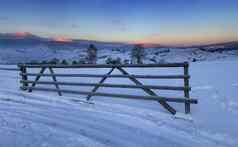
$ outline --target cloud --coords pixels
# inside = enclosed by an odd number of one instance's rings
[[[15,35],[17,38],[23,38],[28,36],[32,34],[28,32],[16,32]]]

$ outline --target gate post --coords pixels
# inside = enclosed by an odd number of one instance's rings
[[[22,81],[23,80],[22,84],[23,88],[20,88],[25,91],[27,89],[25,88],[23,87],[28,87],[28,83],[23,81],[27,81],[28,79],[27,75],[25,74],[27,74],[27,70],[25,66],[23,65],[18,65],[18,66],[20,69],[22,79],[21,77]]]
[[[189,64],[190,63],[186,62],[184,64],[184,76],[185,74],[184,83],[184,88],[185,86],[184,93],[184,97],[187,99],[189,99],[190,95],[189,97],[189,89],[190,91],[189,86]],[[185,112],[186,114],[190,113],[190,103],[189,102],[185,102]]]

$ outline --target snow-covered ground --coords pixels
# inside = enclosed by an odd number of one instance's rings
[[[224,61],[220,61],[211,61],[191,63],[190,70],[192,91],[191,92],[191,98],[198,98],[199,104],[191,106],[191,115],[183,116],[184,108],[184,104],[172,104],[178,111],[177,116],[173,116],[164,110],[157,102],[151,101],[144,101],[97,97],[93,97],[90,104],[85,102],[85,96],[65,94],[61,97],[54,93],[33,91],[33,93],[29,93],[19,90],[19,73],[16,71],[0,71],[0,146],[3,147],[60,147],[77,147],[81,146],[90,147],[108,146],[113,147],[142,147],[149,146],[154,147],[163,146],[190,147],[213,146],[238,147],[238,77],[237,60]],[[154,69],[141,71],[137,69],[129,70],[130,73],[173,73],[179,72],[179,70],[160,70]],[[182,82],[177,80],[169,82],[165,81],[154,81],[148,80],[143,82],[147,84],[169,84],[178,85]],[[145,94],[140,90],[130,90],[117,89],[112,92],[120,93],[137,94]],[[81,70],[82,73],[90,72],[99,73],[105,73],[106,69],[99,69],[97,70]],[[161,95],[179,95],[180,93],[161,91]],[[126,82],[126,80],[108,79],[107,82],[122,82]],[[95,79],[84,79],[73,80],[76,81],[87,81],[96,82]],[[102,88],[98,91],[111,91],[111,89]],[[73,72],[73,70],[62,71],[58,70],[54,72]],[[16,66],[9,66],[1,65],[1,67],[7,68]],[[82,88],[79,90],[90,90],[91,88]]]
[[[35,62],[50,61],[55,58],[59,59],[60,61],[65,60],[71,63],[73,61],[80,61],[84,60],[87,56],[87,47],[76,47],[61,49],[56,48],[58,47],[54,47],[43,45],[39,45],[27,47],[18,47],[20,46],[12,47],[0,47],[0,63],[5,63],[15,64],[21,62]],[[211,52],[208,50],[202,50],[199,48],[145,48],[145,55],[143,61],[145,63],[150,63],[173,62],[182,62],[187,61],[191,62],[195,60],[196,61],[209,61],[222,60],[234,58],[234,59],[238,59],[238,49],[230,50],[224,50]],[[115,58],[120,58],[122,63],[126,62],[124,61],[130,62],[131,58],[131,50],[134,46],[128,47],[123,46],[119,47],[118,46],[112,47],[107,47],[103,46],[95,46],[98,48],[97,57],[97,63],[101,64],[105,63],[108,58],[117,59]]]

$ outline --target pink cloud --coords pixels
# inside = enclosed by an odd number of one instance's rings
[[[31,34],[28,32],[16,32],[15,35],[17,38],[23,38],[28,36],[29,35]]]

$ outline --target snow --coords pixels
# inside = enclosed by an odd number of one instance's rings
[[[38,44],[29,46],[30,45],[21,46],[12,44],[9,46],[3,46],[2,47],[0,43],[0,52],[1,50],[0,59],[0,63],[15,64],[21,62],[36,62],[49,61],[56,58],[62,61],[64,59],[70,62],[74,61],[84,60],[87,56],[87,49],[88,45],[86,44],[81,45],[77,46],[57,45]],[[175,62],[194,61],[192,60],[200,61],[204,61],[229,60],[233,59],[237,60],[238,54],[238,49],[230,50],[224,50],[220,51],[219,50],[218,46],[210,46],[210,48],[215,48],[217,51],[212,52],[208,50],[203,50],[199,48],[145,48],[145,52],[144,63],[152,63],[171,62]],[[131,45],[125,46],[124,44],[120,44],[116,45],[102,43],[94,45],[98,48],[97,58],[98,56],[97,62],[98,64],[105,63],[106,59],[110,57],[113,59],[120,58],[123,64],[126,60],[130,61],[131,49],[134,47]]]
[[[190,63],[191,87],[192,85],[191,97],[198,99],[199,103],[191,106],[191,114],[187,115],[184,114],[184,104],[171,104],[178,112],[174,117],[163,109],[159,103],[152,101],[145,101],[98,97],[93,97],[90,104],[84,100],[86,96],[65,94],[61,97],[56,95],[58,93],[33,91],[32,93],[24,92],[19,89],[19,73],[16,71],[11,71],[1,70],[0,75],[0,146],[19,147],[35,146],[48,147],[77,147],[81,146],[90,147],[103,147],[107,146],[120,147],[142,147],[147,146],[156,147],[160,146],[179,147],[196,147],[207,146],[236,147],[238,143],[238,77],[237,60],[220,61],[210,61]],[[142,71],[135,68],[127,71],[138,74],[149,72],[149,74],[178,73],[182,70],[156,69],[146,70]],[[162,85],[166,84],[179,85],[183,82],[177,80],[173,81],[163,80],[159,81],[145,80],[142,82],[150,85],[159,83]],[[137,90],[113,89],[115,93],[122,93],[146,95],[143,91]],[[103,73],[107,72],[105,69],[91,70],[80,70],[81,73]],[[106,82],[129,83],[129,80],[108,79]],[[176,93],[161,90],[160,95],[179,95],[182,93]],[[98,82],[94,79],[87,79],[64,79],[67,80],[81,81]],[[0,65],[0,69],[9,68],[17,68],[13,65]],[[78,71],[67,69],[67,71],[57,69],[57,73],[63,72],[72,73]],[[98,92],[111,92],[112,89],[100,88]],[[89,90],[93,88],[82,88],[80,90]],[[119,74],[118,70],[113,72],[113,74]]]

